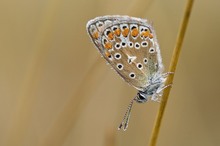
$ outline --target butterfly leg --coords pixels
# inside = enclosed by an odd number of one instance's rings
[[[165,72],[167,73],[164,73],[160,76],[156,76],[158,77],[154,78],[152,82],[157,83],[158,81],[161,82],[160,80],[161,80],[161,76],[163,81],[162,82],[165,82],[166,81],[166,77],[170,75],[170,74],[174,74],[174,72]]]
[[[167,73],[163,73],[162,76],[165,77],[166,77],[171,74],[174,74],[174,72],[165,72]]]
[[[162,95],[162,91],[167,88],[172,86],[172,84],[167,84],[169,85],[164,86],[156,91],[156,93],[151,97],[151,101],[152,100],[156,102],[160,102],[161,100],[161,98],[160,98]],[[159,96],[159,97],[158,98],[158,96]]]
[[[165,89],[172,86],[172,84],[170,84],[163,86],[163,87],[158,89],[156,92],[156,94],[158,94]]]
[[[152,101],[160,103],[161,102],[161,98],[159,98],[163,95],[157,94],[156,94],[152,96],[151,99]],[[158,96],[159,96],[159,97],[158,98]]]

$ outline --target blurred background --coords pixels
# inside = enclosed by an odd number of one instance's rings
[[[149,102],[144,104],[134,104],[129,126],[126,132],[116,130],[130,101],[137,92],[133,87],[129,86],[109,67],[90,41],[85,28],[87,21],[97,16],[118,14],[134,16],[148,19],[152,21],[156,30],[161,49],[164,64],[167,71],[186,3],[186,0],[179,1],[173,0],[119,0],[30,0],[0,0],[0,146],[7,146],[135,146],[148,146],[150,137],[159,106],[158,103]],[[196,0],[192,12],[185,38],[173,85],[161,127],[161,131],[158,140],[158,146],[220,146],[220,141],[220,90],[219,85],[220,79],[219,42],[220,30],[220,0]]]

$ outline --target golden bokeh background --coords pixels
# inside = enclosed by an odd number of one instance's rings
[[[137,146],[147,146],[149,141],[159,104],[151,102],[143,104],[134,104],[129,126],[126,132],[116,130],[130,101],[136,93],[135,89],[127,85],[102,59],[87,35],[85,26],[87,21],[97,16],[118,14],[119,15],[128,15],[150,19],[154,24],[158,37],[165,66],[167,71],[186,3],[186,0],[181,1],[171,0],[93,0],[10,0],[0,0],[0,146],[7,146]],[[162,124],[157,146],[220,146],[220,140],[220,79],[219,42],[220,30],[220,2],[216,0],[196,0],[192,12],[175,76],[174,83],[169,99]]]

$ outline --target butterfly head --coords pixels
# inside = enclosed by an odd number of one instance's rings
[[[149,95],[144,94],[140,92],[138,92],[136,97],[135,100],[135,101],[139,103],[143,103],[148,101]]]
[[[163,88],[163,86],[165,79],[161,77],[159,78],[155,77],[157,78],[153,81],[151,81],[149,85],[142,91],[138,91],[137,95],[135,99],[135,101],[139,103],[143,103],[148,101],[148,99],[153,99],[149,97],[156,96],[157,96],[157,93],[162,86]]]
[[[155,95],[155,94],[158,89],[157,87],[155,88],[150,89],[152,90],[147,90],[143,92],[144,91],[140,91],[138,92],[136,97],[135,100],[137,103],[144,103],[148,101],[150,98],[151,100],[151,97]]]

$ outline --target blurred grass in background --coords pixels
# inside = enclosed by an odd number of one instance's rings
[[[149,139],[159,104],[153,103],[135,104],[129,126],[126,132],[117,131],[117,127],[131,98],[136,94],[136,90],[129,86],[110,68],[100,56],[90,41],[85,28],[87,21],[97,16],[112,14],[128,15],[150,19],[153,23],[157,33],[165,66],[167,69],[175,42],[178,29],[186,1],[140,0],[105,1],[101,0],[86,1],[67,0],[63,1],[59,0],[29,1],[25,0],[15,1],[0,0],[0,108],[0,145],[7,146],[80,146],[126,145],[131,146],[136,145],[145,146],[149,143]],[[219,86],[220,63],[218,59],[220,42],[218,41],[220,30],[220,12],[219,8],[220,2],[216,0],[206,1],[201,1],[194,2],[194,7],[186,34],[180,59],[176,73],[174,83],[165,114],[158,141],[158,146],[177,146],[194,145],[205,146],[209,145],[214,146],[220,145],[219,135],[220,129],[220,117],[218,113],[220,109]]]

